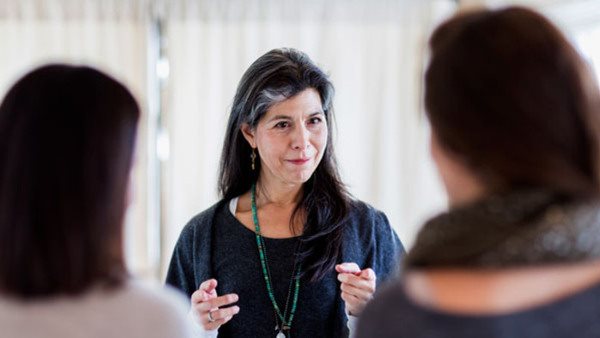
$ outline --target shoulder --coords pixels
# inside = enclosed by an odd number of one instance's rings
[[[188,337],[192,330],[187,319],[188,303],[186,299],[178,292],[170,287],[136,280],[127,281],[124,286],[111,297],[107,297],[107,300],[112,298],[113,307],[123,314],[130,324],[136,327],[136,323],[143,323],[149,333],[149,337],[158,337],[162,336],[177,337]]]
[[[130,280],[125,284],[120,292],[117,296],[133,304],[142,305],[148,310],[162,312],[180,312],[186,313],[187,301],[180,293],[170,287],[142,281],[138,280]]]
[[[421,305],[409,297],[402,281],[388,284],[377,290],[374,299],[369,302],[360,316],[357,328],[357,338],[376,337],[386,338],[397,337],[483,337],[500,332],[507,337],[599,337],[600,327],[597,323],[597,315],[600,304],[600,283],[578,293],[548,304],[515,311],[503,311],[496,314],[478,314],[456,313]]]
[[[404,252],[403,246],[394,230],[391,226],[386,216],[383,212],[364,202],[358,200],[350,201],[350,206],[344,236],[344,242],[342,245],[342,260],[356,262],[360,266],[371,267],[376,273],[378,277],[378,283],[385,281],[399,272],[399,262]]]
[[[364,235],[367,234],[382,234],[389,235],[394,233],[389,223],[387,216],[382,212],[369,204],[359,200],[351,200],[349,203],[349,210],[347,220],[350,229]]]
[[[414,316],[416,312],[410,309],[410,303],[407,301],[401,281],[395,281],[384,286],[380,289],[378,289],[374,299],[369,302],[359,318],[357,330],[357,337],[361,338],[366,337],[394,337],[401,333],[406,335],[406,331],[400,329],[412,325],[410,315]],[[398,325],[398,323],[403,323],[403,325]]]
[[[159,286],[131,280],[113,289],[95,287],[80,295],[74,296],[60,296],[24,302],[20,300],[0,298],[0,327],[2,327],[2,336],[35,337],[86,337],[93,338],[108,337],[157,338],[161,337],[182,338],[192,337],[192,328],[187,319],[187,306],[184,299],[173,290],[167,290]]]
[[[211,267],[210,262],[214,221],[218,218],[218,214],[225,211],[225,200],[221,200],[209,208],[193,217],[183,228],[176,243],[166,277],[166,283],[174,286],[181,290],[187,295],[191,295],[199,283],[211,276]]]
[[[369,220],[378,221],[386,221],[387,223],[387,218],[383,212],[377,209],[371,205],[365,202],[358,200],[350,200],[348,206],[349,204],[349,208],[348,217],[351,219]]]
[[[193,238],[198,235],[205,234],[210,234],[210,229],[212,225],[215,215],[223,210],[223,206],[227,204],[225,200],[221,200],[216,203],[207,209],[199,213],[190,219],[186,224],[182,230],[181,235],[182,238]]]

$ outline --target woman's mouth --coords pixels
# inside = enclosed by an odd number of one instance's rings
[[[311,159],[307,158],[299,158],[301,159],[297,159],[287,160],[291,163],[297,165],[302,165],[306,163]]]

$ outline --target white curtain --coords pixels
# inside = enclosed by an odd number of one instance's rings
[[[143,108],[134,172],[135,200],[128,213],[126,229],[126,250],[129,267],[138,275],[156,278],[160,260],[163,272],[181,228],[193,215],[216,202],[217,169],[228,110],[238,81],[251,62],[270,49],[285,46],[297,48],[306,52],[330,75],[336,87],[335,107],[337,118],[335,145],[343,177],[354,196],[370,203],[385,212],[405,244],[410,245],[417,229],[424,219],[444,208],[445,203],[440,184],[429,157],[426,123],[421,106],[422,71],[426,61],[426,40],[433,26],[455,10],[453,0],[306,0],[302,1],[282,0],[0,0],[0,93],[4,92],[21,75],[36,65],[53,61],[86,64],[102,69],[125,83],[134,92]],[[539,9],[561,25],[598,71],[600,64],[600,0],[462,0],[461,5],[486,4],[490,5],[523,4]],[[159,82],[154,67],[157,43],[152,17],[155,12],[162,18],[164,51],[170,62],[161,64],[160,73],[170,76],[159,102],[153,92]],[[168,133],[158,141],[165,171],[157,177],[155,114],[161,104],[164,109],[163,123]]]
[[[596,79],[600,79],[600,19],[597,24],[586,28],[577,30],[575,34],[575,40],[578,46],[582,53],[587,59],[595,71]]]
[[[600,0],[459,0],[462,7],[478,6],[499,7],[513,5],[525,6],[539,11],[551,18],[554,22],[558,24],[564,29],[568,31],[573,31],[587,28],[597,26],[600,20]]]
[[[453,1],[391,0],[370,1],[358,0],[299,1],[289,0],[171,0],[167,6],[166,33],[171,68],[166,107],[167,125],[170,132],[170,156],[166,170],[165,221],[163,262],[168,261],[173,246],[183,225],[194,215],[217,201],[217,171],[228,112],[238,82],[246,68],[257,58],[272,48],[293,47],[305,52],[330,75],[336,89],[334,105],[337,118],[336,149],[342,175],[354,196],[372,204],[385,212],[404,243],[410,244],[418,225],[427,217],[444,207],[445,202],[440,185],[429,158],[426,122],[421,109],[421,80],[428,34],[434,24],[454,10]]]
[[[136,274],[149,277],[157,275],[158,261],[152,262],[148,251],[146,207],[147,186],[146,167],[147,162],[146,139],[146,118],[147,50],[149,1],[128,0],[1,0],[0,8],[0,93],[5,93],[9,86],[19,77],[36,66],[48,62],[66,62],[90,65],[103,70],[125,83],[136,96],[144,111],[141,121],[133,177],[135,184],[135,193],[134,202],[128,211],[126,230],[126,247],[127,261],[130,268]]]

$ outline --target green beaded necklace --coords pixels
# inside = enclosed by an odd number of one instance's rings
[[[282,338],[286,337],[283,331],[287,331],[289,338],[289,334],[296,309],[300,285],[300,266],[296,269],[295,263],[294,266],[292,278],[283,315],[275,299],[269,270],[267,262],[266,246],[265,245],[264,239],[261,234],[257,213],[256,201],[255,197],[256,193],[256,184],[253,184],[251,190],[251,206],[256,238],[263,274],[266,284],[268,294],[276,314],[277,319],[281,322],[281,329],[278,324],[275,329],[280,331],[275,338]],[[291,294],[292,282],[294,282],[294,287],[293,300],[289,318],[286,320],[290,294]]]

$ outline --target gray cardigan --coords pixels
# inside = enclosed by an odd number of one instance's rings
[[[352,201],[344,229],[344,236],[341,253],[338,262],[355,262],[362,268],[371,267],[377,275],[378,285],[398,272],[399,260],[404,250],[396,234],[390,226],[386,217],[383,213],[360,201]],[[194,217],[184,228],[176,245],[168,270],[166,282],[180,290],[189,298],[192,294],[203,281],[215,277],[212,264],[214,227],[226,219],[224,212],[228,212],[227,201],[222,200],[210,208]],[[331,331],[335,337],[344,337],[348,335],[344,305],[338,291],[335,296],[336,320],[326,325],[332,325]],[[334,286],[330,286],[339,290],[339,282]]]

